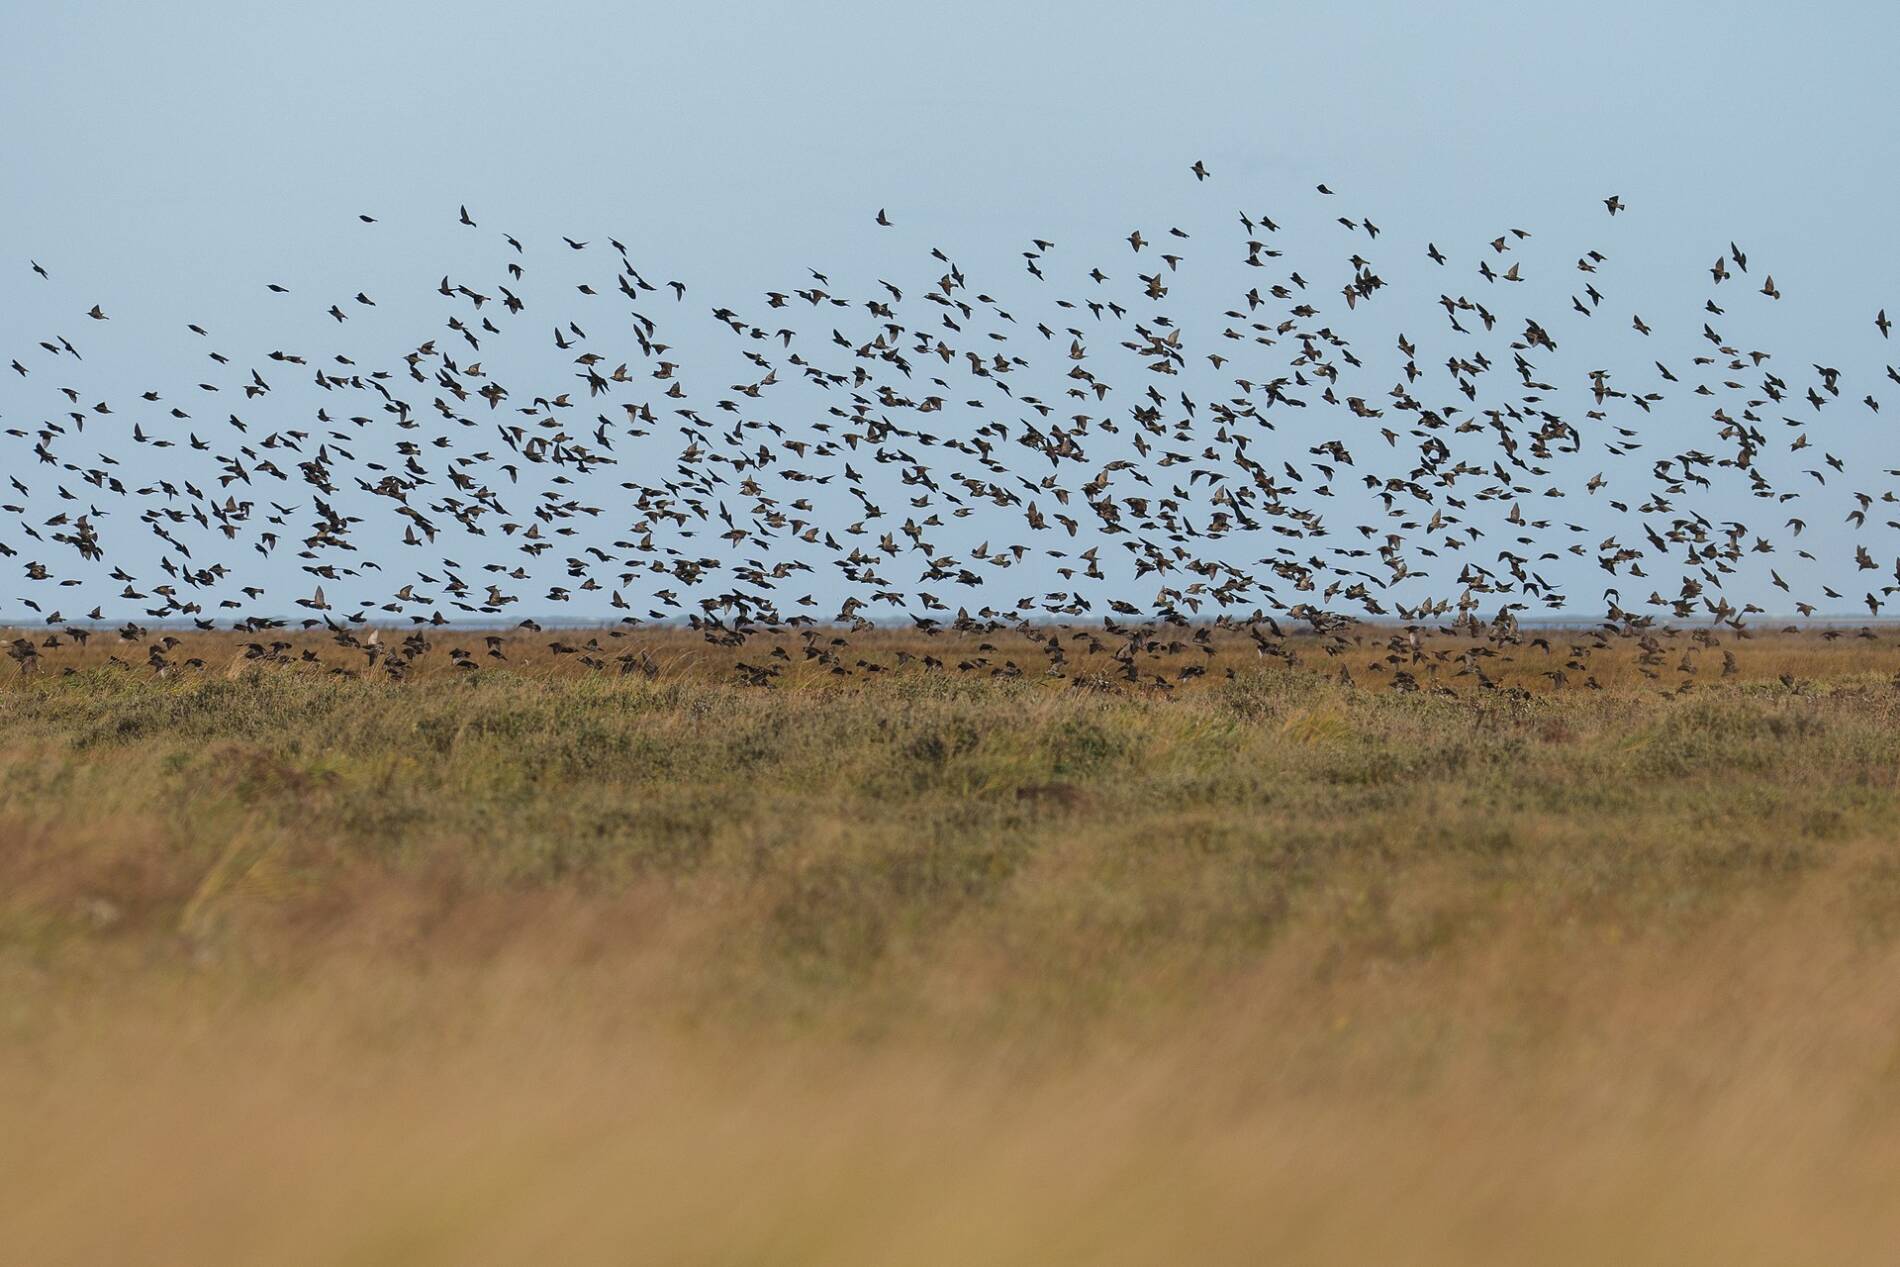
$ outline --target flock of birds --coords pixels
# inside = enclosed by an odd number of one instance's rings
[[[1153,672],[1154,657],[1211,647],[1210,630],[1289,660],[1308,638],[1334,654],[1373,635],[1388,681],[1403,690],[1495,686],[1484,665],[1501,644],[1541,643],[1554,684],[1592,686],[1591,653],[1634,638],[1657,679],[1674,621],[1745,634],[1755,618],[1863,606],[1876,618],[1900,589],[1900,564],[1868,549],[1896,496],[1827,439],[1876,424],[1881,401],[1836,367],[1778,361],[1723,331],[1737,308],[1778,301],[1778,285],[1731,242],[1712,263],[1692,356],[1564,377],[1547,368],[1587,321],[1649,339],[1652,324],[1602,293],[1611,256],[1594,248],[1576,256],[1568,306],[1526,314],[1529,231],[1507,228],[1461,261],[1429,242],[1417,264],[1445,279],[1430,308],[1397,312],[1377,263],[1383,228],[1311,192],[1341,236],[1323,267],[1291,267],[1275,216],[1241,210],[1232,239],[1209,245],[1180,227],[1136,228],[1103,259],[1070,263],[1052,240],[1029,239],[1007,303],[937,249],[921,285],[882,281],[849,295],[820,270],[710,312],[736,373],[694,376],[668,326],[696,310],[685,282],[651,279],[621,241],[565,239],[532,247],[460,210],[448,229],[492,241],[492,274],[440,278],[439,321],[377,357],[306,345],[235,355],[206,322],[183,321],[207,368],[127,396],[86,389],[85,326],[113,321],[109,302],[72,302],[70,323],[2,356],[21,405],[0,394],[1,615],[32,614],[8,648],[23,672],[110,626],[158,673],[183,671],[167,629],[238,629],[263,659],[284,654],[271,630],[320,631],[344,651],[334,670],[402,675],[443,627],[527,628],[565,612],[602,612],[615,637],[652,621],[687,625],[726,647],[769,636],[774,653],[737,664],[742,680],[768,686],[794,655],[844,675],[878,667],[848,658],[851,634],[889,621],[922,634],[1023,632],[1046,662],[922,656],[931,671],[1066,676],[1075,646],[1109,654],[1125,682],[1166,688],[1195,669]],[[1574,605],[1554,573],[1593,564],[1604,575],[1603,617],[1556,650],[1525,627]],[[1801,533],[1817,517],[1846,524],[1860,594],[1833,589]],[[313,302],[340,333],[379,310],[367,288]],[[597,638],[575,653],[602,671],[651,671],[650,658],[605,655]],[[1758,566],[1784,598],[1730,596],[1736,578]],[[1178,309],[1209,286],[1225,287],[1218,317]],[[1705,510],[1765,502],[1759,528]],[[536,286],[551,257],[584,280]],[[269,281],[270,302],[310,304],[299,288]],[[24,285],[60,286],[36,258]],[[1668,418],[1654,451],[1640,423]],[[879,209],[865,233],[893,227]]]

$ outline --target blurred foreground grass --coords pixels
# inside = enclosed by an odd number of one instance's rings
[[[1884,1261],[1900,1222],[1900,697],[1887,666],[1815,679],[1715,681],[1681,698],[1652,689],[1439,695],[1348,687],[1323,670],[1243,668],[1173,697],[914,671],[772,691],[682,675],[443,674],[397,684],[289,666],[173,678],[102,667],[0,687],[0,1224],[17,1262],[372,1263],[598,1262],[761,1263]]]

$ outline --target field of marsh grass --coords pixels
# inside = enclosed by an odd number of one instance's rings
[[[524,652],[477,672],[425,665],[403,682],[256,659],[207,640],[206,670],[163,674],[93,659],[0,684],[0,1227],[19,1262],[374,1263],[596,1262],[769,1263],[1880,1261],[1900,1233],[1900,726],[1891,640],[1850,637],[1754,646],[1723,676],[1719,648],[1689,694],[1599,660],[1600,689],[1394,691],[1356,660],[1349,686],[1326,655],[1295,667],[1221,650],[1215,671],[1167,692],[903,667],[743,686],[715,652],[653,644],[659,674],[590,672]]]

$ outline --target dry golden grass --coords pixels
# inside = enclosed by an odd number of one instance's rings
[[[753,626],[744,638],[677,627],[487,630],[429,626],[335,631],[296,627],[245,634],[133,627],[92,630],[0,629],[0,642],[36,647],[30,677],[104,667],[235,678],[253,669],[293,664],[306,671],[412,678],[500,669],[527,676],[641,676],[678,682],[761,682],[739,666],[767,670],[772,688],[831,686],[890,673],[974,678],[1058,676],[1079,686],[1112,690],[1194,691],[1234,675],[1278,665],[1349,675],[1357,684],[1378,690],[1404,672],[1422,688],[1469,692],[1510,687],[1540,693],[1563,689],[1675,689],[1717,682],[1760,682],[1900,674],[1900,627],[1882,624],[1799,630],[1792,626],[1615,628],[1610,626],[1500,629],[1487,623],[1426,625],[1415,644],[1397,626],[1348,624],[1325,636],[1290,620],[1277,635],[1261,624],[1258,642],[1239,626],[1130,624],[1108,633],[1101,625],[950,628],[931,632],[883,627]],[[1046,646],[1053,639],[1063,649],[1059,666]]]
[[[1758,638],[1724,679],[1715,647],[1683,697],[1674,646],[1661,681],[1644,678],[1621,643],[1591,660],[1603,691],[1458,687],[1458,697],[1384,689],[1367,653],[1305,648],[1297,669],[1226,644],[1172,694],[916,668],[842,676],[796,663],[772,690],[735,685],[729,663],[757,653],[638,634],[661,673],[593,671],[511,642],[511,669],[454,671],[438,646],[402,682],[252,661],[154,677],[135,643],[132,668],[47,669],[0,686],[0,1219],[8,1261],[245,1263],[1878,1262],[1900,1238],[1900,748],[1894,646],[1880,639]]]

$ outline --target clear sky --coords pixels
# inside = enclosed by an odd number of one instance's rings
[[[187,383],[185,319],[241,330],[325,331],[319,303],[292,310],[260,285],[280,279],[301,296],[370,290],[389,329],[440,324],[429,286],[475,248],[455,236],[457,205],[545,253],[561,236],[623,240],[651,277],[685,279],[700,309],[802,280],[804,266],[931,280],[917,265],[940,243],[970,269],[1020,280],[1019,250],[1032,234],[1107,262],[1132,226],[1232,225],[1235,208],[1369,216],[1386,228],[1384,273],[1424,315],[1444,283],[1422,270],[1426,239],[1463,252],[1516,225],[1563,263],[1612,232],[1620,284],[1684,315],[1622,359],[1689,359],[1710,259],[1735,239],[1785,292],[1764,335],[1791,367],[1832,358],[1874,391],[1883,355],[1871,314],[1900,306],[1900,262],[1893,247],[1900,141],[1889,90],[1900,16],[1890,4],[1692,6],[1659,4],[857,4],[133,3],[10,4],[0,16],[0,353],[30,344],[51,326],[91,339],[87,375],[129,396],[144,382]],[[1900,417],[1852,414],[1861,431],[1830,446],[1857,464],[1900,466],[1885,433]],[[47,407],[9,374],[0,386],[0,420],[25,426]],[[1309,207],[1317,181],[1339,191],[1338,207]],[[13,566],[0,578],[0,615],[13,613]],[[1631,210],[1610,224],[1600,200],[1615,192]],[[110,327],[83,321],[91,301],[111,310]],[[898,226],[881,236],[869,217],[883,206]],[[1203,187],[1185,173],[1197,158],[1215,173]],[[55,274],[51,289],[27,271],[31,257]]]

